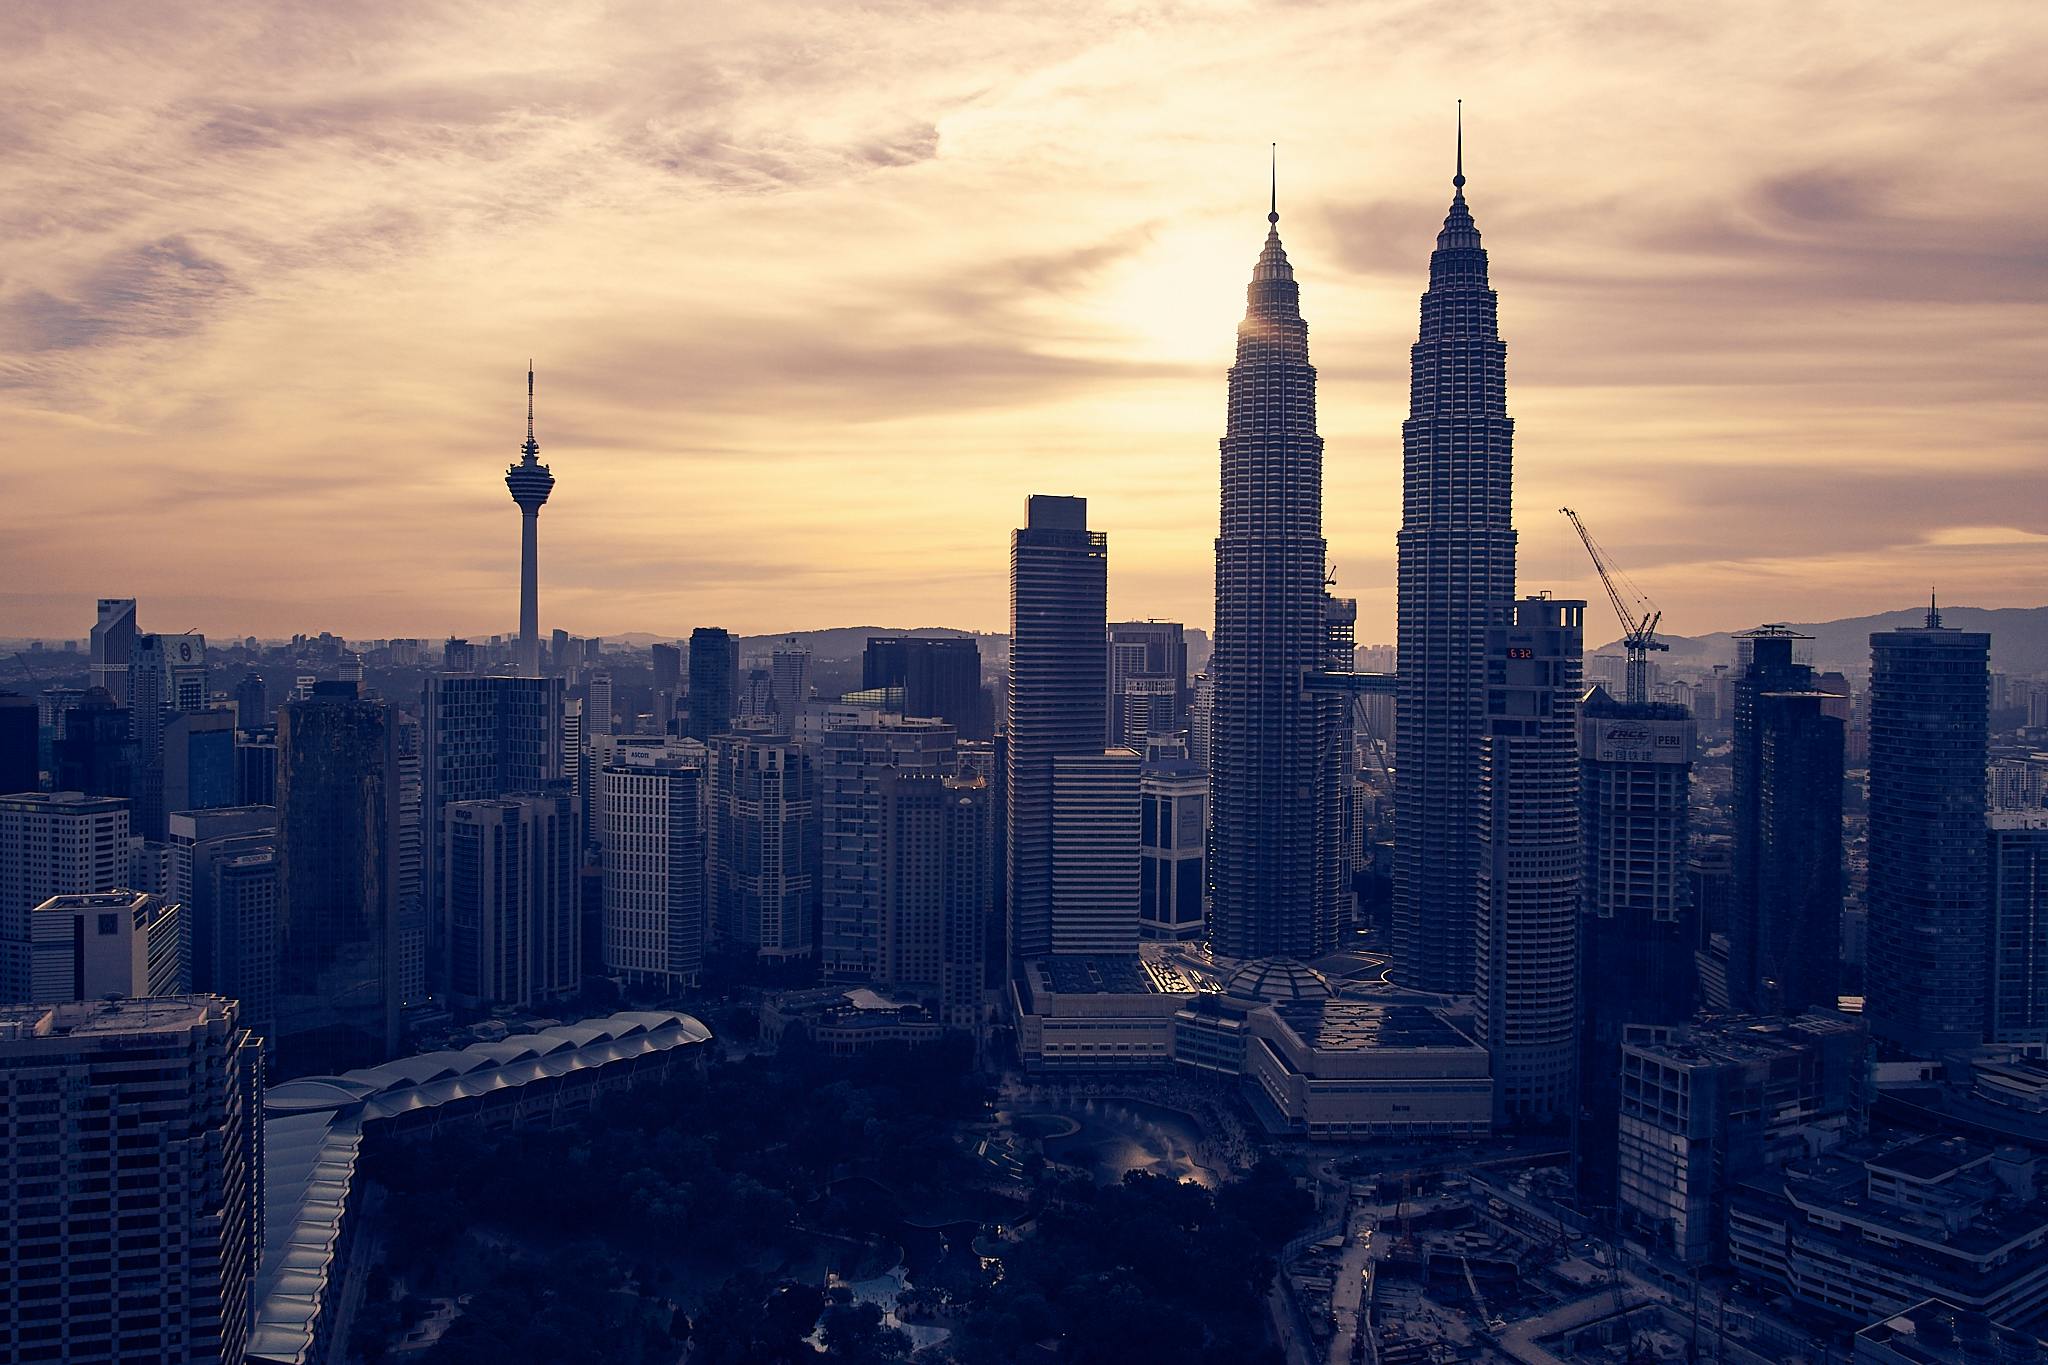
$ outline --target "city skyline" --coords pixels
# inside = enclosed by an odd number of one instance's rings
[[[1513,338],[1524,579],[1572,596],[1597,596],[1575,540],[1549,509],[1569,498],[1684,633],[1895,608],[1939,582],[1944,601],[2021,606],[2048,522],[2037,477],[2037,265],[2023,234],[2043,187],[2015,156],[2048,26],[2015,5],[2007,21],[1748,9],[1629,22],[1500,13],[1486,41],[1431,32],[1412,9],[1254,16],[1205,8],[1077,26],[1046,7],[871,25],[799,7],[721,19],[697,36],[539,13],[476,24],[457,11],[271,22],[237,9],[207,38],[149,16],[55,11],[14,42],[12,66],[33,98],[14,118],[14,275],[0,291],[0,403],[27,458],[0,524],[0,567],[35,589],[0,598],[20,634],[75,635],[79,603],[127,583],[179,628],[271,636],[320,627],[359,636],[511,633],[514,544],[495,479],[518,445],[517,367],[537,353],[562,492],[550,502],[545,626],[606,635],[719,622],[750,634],[854,620],[1000,629],[1007,508],[1041,488],[1086,495],[1120,547],[1109,615],[1209,620],[1213,407],[1266,140],[1280,139],[1293,252],[1316,292],[1330,552],[1365,639],[1391,639],[1403,346],[1450,147],[1451,99],[1464,94]],[[1350,77],[1373,44],[1399,42],[1404,63],[1377,83]],[[71,498],[80,480],[129,488],[119,507]],[[124,92],[88,114],[78,89]]]

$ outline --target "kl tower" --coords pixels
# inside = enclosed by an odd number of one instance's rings
[[[510,466],[505,477],[507,486],[522,515],[522,550],[519,631],[518,672],[521,677],[540,677],[540,653],[537,592],[537,515],[552,491],[555,482],[547,466],[538,462],[538,445],[533,433],[534,373],[530,363],[528,374],[527,434],[520,461]]]

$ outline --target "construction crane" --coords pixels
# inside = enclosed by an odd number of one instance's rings
[[[1656,638],[1657,627],[1661,620],[1661,610],[1612,563],[1570,507],[1558,509],[1568,519],[1587,550],[1621,624],[1626,655],[1626,700],[1631,703],[1648,702],[1648,652],[1669,650],[1668,644]]]

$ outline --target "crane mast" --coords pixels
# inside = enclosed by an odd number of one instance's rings
[[[1648,652],[1669,650],[1668,644],[1656,638],[1657,627],[1661,620],[1661,610],[1617,569],[1587,530],[1573,509],[1566,507],[1558,509],[1568,520],[1584,545],[1621,624],[1626,655],[1626,700],[1631,703],[1648,702]]]

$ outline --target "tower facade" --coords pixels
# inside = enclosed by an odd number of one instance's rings
[[[1277,204],[1253,274],[1230,377],[1226,433],[1221,441],[1221,502],[1216,554],[1216,626],[1209,674],[1212,691],[1209,746],[1213,823],[1209,941],[1213,953],[1230,958],[1313,958],[1335,944],[1340,896],[1337,729],[1344,704],[1333,696],[1307,691],[1305,679],[1326,665],[1325,550],[1321,524],[1322,440],[1316,430],[1315,383],[1296,281],[1277,231]]]
[[[1986,965],[1990,960],[1991,915],[1987,899],[1986,777],[1989,716],[1989,634],[1942,627],[1939,612],[1930,608],[1925,626],[1875,633],[1871,638],[1867,1014],[1875,1036],[1924,1054],[1978,1043],[1986,1030]]]
[[[522,516],[522,548],[518,664],[521,677],[538,677],[540,673],[540,645],[538,621],[537,550],[537,522],[539,510],[547,502],[555,481],[547,466],[539,462],[533,422],[534,373],[530,365],[528,375],[528,429],[521,460],[507,469],[506,485]]]
[[[1059,756],[1102,754],[1106,736],[1107,535],[1088,529],[1086,499],[1033,494],[1028,501],[1027,524],[1012,533],[1010,571],[1011,603],[1010,682],[1006,702],[1006,780],[1008,952],[1012,960],[1046,955],[1053,951],[1054,764]]]
[[[1480,1034],[1492,1058],[1496,1123],[1548,1123],[1571,1113],[1575,1059],[1578,918],[1582,870],[1577,733],[1584,603],[1535,597],[1495,604],[1487,646],[1487,729],[1479,751],[1480,803],[1474,966]]]
[[[1513,424],[1505,403],[1505,347],[1498,335],[1497,294],[1489,287],[1487,255],[1464,199],[1461,154],[1454,197],[1431,258],[1429,287],[1422,297],[1419,339],[1411,351],[1411,410],[1403,429],[1403,522],[1397,538],[1396,842],[1392,931],[1396,961],[1404,983],[1430,990],[1462,992],[1472,989],[1477,831],[1480,818],[1479,754],[1485,731],[1487,614],[1489,605],[1514,597],[1516,540],[1511,521]]]
[[[0,1354],[11,1360],[147,1361],[164,1365],[241,1362],[248,1346],[251,1294],[263,1236],[262,1049],[239,1021],[237,1002],[212,996],[39,1005],[0,1004],[0,1073],[16,1080],[0,1090],[0,1125],[11,1137],[10,1160],[0,1167],[0,1246],[6,1246],[8,1274],[0,1275]]]
[[[280,1074],[334,1073],[387,1060],[397,1048],[399,1030],[396,891],[398,796],[395,716],[387,702],[357,696],[354,683],[320,682],[308,700],[289,702],[280,709],[277,771],[279,963],[274,1017]]]

